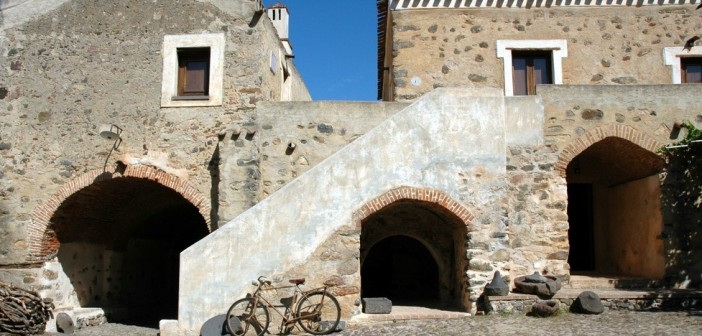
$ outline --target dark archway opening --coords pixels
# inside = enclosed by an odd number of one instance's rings
[[[570,251],[568,261],[571,271],[578,272],[595,270],[594,246],[593,207],[593,203],[592,184],[582,183],[573,183],[568,185],[568,213],[570,222],[568,235],[570,246]]]
[[[378,297],[386,297],[392,300],[394,305],[414,305],[453,310],[466,311],[469,304],[466,297],[467,280],[466,273],[468,262],[466,255],[466,247],[467,227],[457,216],[439,205],[429,202],[410,200],[402,200],[391,204],[362,220],[361,247],[361,294],[363,298]]]
[[[439,301],[438,280],[439,276],[437,263],[423,244],[415,239],[404,236],[392,236],[384,239],[373,246],[365,259],[361,272],[363,293],[363,297],[388,297],[393,303],[407,305],[430,305]]]
[[[179,264],[179,253],[208,234],[206,223],[199,210],[175,191],[150,180],[134,178],[117,178],[109,180],[97,182],[77,192],[65,200],[52,216],[51,227],[60,243],[58,258],[75,291],[75,300],[80,307],[98,307],[103,309],[109,321],[153,327],[158,326],[159,319],[177,319]]]
[[[572,274],[639,277],[659,280],[664,274],[663,244],[659,238],[662,231],[662,219],[660,207],[660,182],[658,176],[665,166],[664,159],[625,139],[614,137],[608,137],[588,147],[567,165],[569,234],[570,251],[568,260]]]

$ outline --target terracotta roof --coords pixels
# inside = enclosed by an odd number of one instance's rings
[[[276,2],[275,4],[268,7],[269,9],[278,8],[286,8],[287,10],[287,6],[283,5],[280,1]]]

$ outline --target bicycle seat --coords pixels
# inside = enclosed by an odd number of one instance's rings
[[[289,279],[289,283],[297,285],[304,284],[306,279],[304,278],[295,278],[293,279]]]

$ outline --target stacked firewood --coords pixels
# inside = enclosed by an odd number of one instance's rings
[[[28,291],[0,282],[0,335],[4,332],[8,333],[24,335],[33,334],[43,334],[47,322],[52,316],[51,309],[55,307],[50,299],[42,299],[36,292]]]

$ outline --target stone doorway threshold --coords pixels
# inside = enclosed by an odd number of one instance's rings
[[[569,283],[563,285],[568,288],[591,289],[637,289],[657,287],[659,281],[655,280],[636,277],[611,275],[592,273],[571,274]]]
[[[469,313],[465,312],[450,311],[418,306],[397,306],[393,305],[391,313],[387,314],[367,314],[363,313],[350,318],[349,323],[381,322],[386,321],[414,320],[429,319],[451,319],[466,318],[471,316]]]

